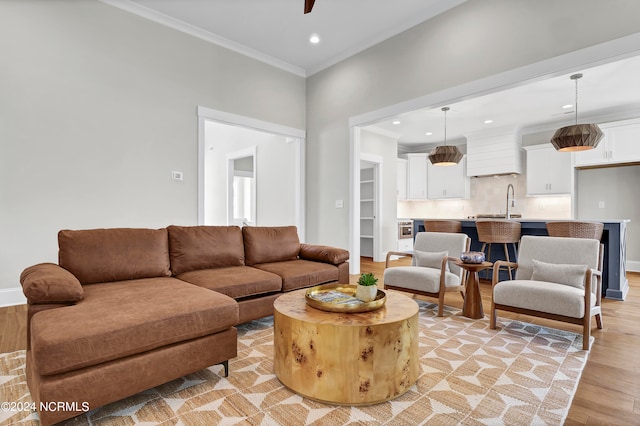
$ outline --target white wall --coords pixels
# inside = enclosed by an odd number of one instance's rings
[[[577,171],[577,219],[585,220],[628,219],[632,220],[627,225],[627,266],[628,270],[640,271],[640,193],[638,186],[640,179],[640,165],[608,168],[581,170]],[[599,208],[600,202],[604,202],[604,208]]]
[[[0,1],[0,235],[3,242],[0,252],[0,289],[19,287],[19,275],[23,268],[38,262],[57,261],[57,231],[64,228],[123,227],[162,227],[172,224],[197,224],[197,158],[198,152],[197,105],[301,129],[305,128],[305,82],[302,78],[94,0],[38,0],[20,1]],[[173,182],[170,177],[173,170],[184,172],[184,182]]]
[[[363,130],[361,132],[361,153],[366,153],[376,155],[381,157],[383,161],[381,167],[382,175],[380,181],[380,185],[382,185],[382,199],[380,200],[382,211],[380,220],[382,225],[381,246],[381,251],[385,253],[389,251],[393,251],[397,250],[397,194],[397,187],[396,183],[397,169],[397,139]]]
[[[640,32],[640,2],[628,0],[616,2],[616,8],[608,2],[593,0],[537,1],[521,0],[485,0],[467,2],[430,20],[308,78],[307,83],[307,182],[307,223],[309,240],[347,247],[349,239],[348,211],[334,208],[334,199],[347,199],[349,193],[349,118],[385,107],[448,89],[624,36]],[[597,22],[598,30],[594,32],[592,24]]]

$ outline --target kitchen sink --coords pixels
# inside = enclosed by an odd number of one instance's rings
[[[504,219],[506,218],[506,214],[477,214],[475,217],[479,219],[487,218],[490,219],[492,218],[497,219]],[[513,218],[522,218],[521,214],[511,214],[510,217]]]

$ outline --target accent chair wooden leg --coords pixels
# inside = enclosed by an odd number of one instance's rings
[[[492,303],[491,307],[490,320],[490,329],[494,330],[496,329],[497,317],[497,313],[495,307],[496,306]]]
[[[597,328],[600,329],[604,328],[603,327],[602,315],[600,313],[595,315],[596,319]]]
[[[438,306],[438,317],[443,317],[444,296],[444,292],[442,290],[439,295]]]
[[[590,340],[590,327],[591,323],[590,316],[585,318],[583,329],[583,350],[589,350],[590,344],[589,346]]]

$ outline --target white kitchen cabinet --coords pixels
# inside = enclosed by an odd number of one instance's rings
[[[424,153],[417,154],[407,154],[407,199],[427,199],[427,170],[428,154]]]
[[[427,165],[427,177],[428,199],[442,199],[461,198],[468,199],[470,194],[470,179],[466,173],[466,154],[461,161],[456,165],[452,166],[435,166],[429,162]]]
[[[640,119],[634,119],[617,122],[601,124],[600,127],[604,134],[603,138],[595,149],[577,152],[574,158],[574,167],[603,166],[636,162],[640,161]]]
[[[407,199],[407,178],[408,164],[408,160],[403,158],[397,158],[397,199]]]
[[[397,250],[401,252],[411,252],[413,249],[413,239],[411,238],[406,238],[402,239],[398,239]]]
[[[571,153],[559,152],[549,143],[525,147],[526,153],[526,166],[527,196],[544,195],[552,195],[571,194],[573,181],[572,177],[573,173]]]

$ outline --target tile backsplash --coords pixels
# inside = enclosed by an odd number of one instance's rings
[[[526,197],[526,175],[505,175],[501,176],[495,176],[472,178],[470,188],[470,200],[422,200],[398,201],[397,218],[438,218],[463,219],[480,214],[505,214],[507,188],[508,184],[513,184],[515,191],[515,207],[510,208],[511,213],[521,214],[523,219],[571,219],[571,199],[570,195],[547,197]]]

